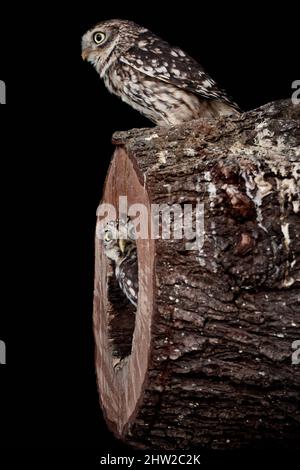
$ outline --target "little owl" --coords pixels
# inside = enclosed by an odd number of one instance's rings
[[[121,290],[134,306],[137,307],[138,293],[138,269],[137,250],[136,246],[134,224],[129,220],[128,220],[122,219],[109,221],[103,228],[103,233],[104,253],[114,264],[114,273]]]
[[[216,84],[196,61],[178,47],[173,47],[145,28],[130,21],[120,20],[110,20],[99,23],[82,37],[82,57],[93,64],[109,91],[115,94],[139,112],[158,125],[175,125],[201,117],[213,117],[238,113],[239,108]]]

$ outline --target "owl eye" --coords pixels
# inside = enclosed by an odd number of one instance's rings
[[[99,45],[100,44],[104,42],[106,38],[106,35],[104,33],[100,32],[96,32],[93,37],[95,43]]]
[[[112,240],[112,233],[111,231],[107,231],[105,232],[104,241],[107,242],[108,242]]]
[[[136,238],[136,234],[135,227],[134,226],[130,226],[129,230],[128,231],[128,235],[131,240],[136,240],[137,236]]]

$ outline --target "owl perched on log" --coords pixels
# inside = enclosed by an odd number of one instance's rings
[[[121,290],[134,306],[137,307],[138,293],[138,267],[137,250],[136,246],[134,226],[129,220],[120,219],[108,222],[103,229],[104,252],[107,257],[114,262],[114,270],[115,276],[119,284]]]
[[[178,47],[173,47],[145,28],[130,21],[120,20],[110,20],[99,23],[82,37],[82,57],[93,64],[109,91],[115,94],[139,112],[158,125],[174,125],[202,117],[214,117],[236,113],[240,109],[216,84],[196,61]]]

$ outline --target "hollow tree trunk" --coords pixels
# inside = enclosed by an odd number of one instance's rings
[[[158,128],[134,130],[115,134],[113,140],[117,147],[108,173],[102,201],[118,205],[119,194],[128,196],[128,205],[141,202],[150,210],[151,204],[191,204],[204,203],[204,245],[198,249],[186,250],[186,239],[137,240],[139,268],[139,302],[136,314],[121,296],[103,251],[102,242],[96,237],[96,257],[94,315],[94,329],[96,344],[96,366],[101,405],[108,425],[118,437],[139,448],[180,449],[193,447],[218,448],[252,447],[268,441],[289,445],[300,443],[300,365],[292,361],[292,343],[300,338],[300,222],[299,218],[300,136],[300,106],[292,105],[290,101],[278,101],[237,117],[214,120],[202,119],[172,128]]]

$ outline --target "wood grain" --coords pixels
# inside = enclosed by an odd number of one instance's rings
[[[102,242],[96,238],[94,310],[94,328],[96,347],[96,369],[101,406],[110,429],[120,438],[133,446],[146,449],[235,448],[267,445],[300,446],[300,365],[292,364],[292,342],[300,338],[300,222],[299,217],[300,137],[300,108],[287,100],[269,104],[237,117],[215,120],[202,119],[171,128],[140,129],[115,134],[113,140],[116,148],[106,180],[103,201],[117,205],[119,195],[127,195],[129,204],[143,203],[150,209],[151,204],[195,204],[200,201],[204,203],[205,217],[205,240],[201,250],[185,250],[186,240],[137,240],[139,266],[139,302],[136,314],[121,295],[112,277],[112,271],[103,253]]]

